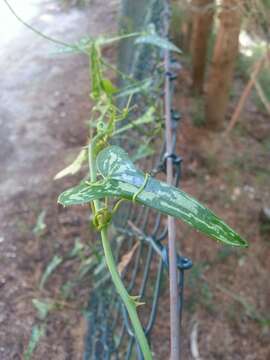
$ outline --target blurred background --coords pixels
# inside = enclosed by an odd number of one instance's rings
[[[270,358],[270,285],[269,281],[270,229],[270,75],[269,31],[270,0],[232,1],[194,0],[190,1],[172,1],[171,34],[173,42],[182,49],[181,64],[182,68],[177,80],[174,104],[183,116],[177,139],[177,151],[184,159],[181,187],[212,209],[249,241],[249,250],[239,250],[215,244],[182,224],[178,225],[177,240],[182,253],[193,260],[194,266],[186,275],[185,303],[183,319],[183,359],[226,359],[265,360]],[[20,23],[1,0],[0,5],[0,88],[0,194],[1,202],[0,225],[0,360],[22,359],[24,354],[35,359],[82,359],[86,326],[84,312],[88,302],[91,280],[87,261],[89,253],[89,224],[87,207],[63,208],[57,205],[57,197],[61,191],[77,183],[82,177],[81,173],[72,178],[54,181],[55,174],[71,162],[87,141],[88,133],[86,125],[90,113],[88,62],[82,55],[60,53],[57,45],[43,39]],[[118,0],[65,0],[10,0],[11,5],[22,19],[47,35],[68,42],[75,42],[86,36],[117,33],[122,3]],[[155,331],[155,359],[168,359],[169,338],[168,307],[168,283],[164,280]],[[109,62],[117,62],[117,48],[105,47],[104,54]]]

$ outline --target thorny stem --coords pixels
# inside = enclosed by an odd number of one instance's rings
[[[112,252],[110,242],[108,236],[108,225],[101,229],[100,233],[101,233],[102,246],[103,246],[106,263],[110,272],[112,280],[119,295],[125,306],[130,318],[134,331],[137,341],[140,347],[145,360],[152,360],[152,356],[150,348],[142,326],[137,313],[136,306],[136,302],[131,298],[126,289],[119,274]],[[92,143],[89,146],[89,164],[90,176],[91,182],[95,182],[97,176],[96,161],[94,153],[95,140],[93,139]],[[95,211],[98,211],[100,207],[99,201],[95,199],[94,203]]]

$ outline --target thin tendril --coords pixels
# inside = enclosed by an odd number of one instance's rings
[[[4,0],[5,3],[11,12],[16,18],[19,22],[20,22],[26,27],[38,35],[49,41],[65,47],[74,48],[74,46],[72,45],[56,39],[49,36],[36,29],[26,22],[18,15],[17,14],[13,8],[7,0]]]
[[[138,190],[133,196],[132,198],[132,202],[135,203],[137,198],[145,188],[147,184],[148,180],[150,176],[147,172],[145,175],[144,181],[142,185]]]

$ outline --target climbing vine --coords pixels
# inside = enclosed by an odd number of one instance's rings
[[[135,37],[134,46],[145,44],[176,52],[181,52],[176,46],[167,40],[157,35],[153,26],[141,33],[124,34],[113,38],[100,37],[96,39],[86,38],[75,44],[68,44],[51,38],[43,34],[26,24],[29,28],[45,38],[56,43],[62,47],[60,51],[83,53],[89,58],[89,73],[91,85],[90,99],[93,104],[89,122],[89,142],[79,154],[73,163],[56,175],[57,180],[67,175],[76,173],[84,163],[88,162],[89,171],[85,179],[77,186],[62,192],[57,201],[64,206],[79,204],[88,204],[92,213],[92,222],[95,229],[100,235],[107,266],[116,289],[129,315],[136,339],[140,347],[145,360],[152,359],[151,351],[137,312],[137,307],[143,304],[138,296],[128,294],[117,268],[111,247],[108,231],[114,216],[123,201],[129,201],[152,208],[162,213],[180,219],[199,231],[214,239],[231,246],[246,247],[248,243],[212,212],[189,195],[175,187],[154,178],[136,167],[127,153],[120,147],[112,144],[114,138],[133,128],[144,127],[150,124],[154,130],[160,129],[159,123],[154,120],[160,117],[160,99],[158,98],[146,109],[144,114],[131,122],[129,117],[131,110],[138,106],[135,95],[144,91],[149,87],[154,85],[150,78],[140,82],[131,79],[132,83],[128,88],[121,89],[117,88],[105,73],[106,69],[114,70],[119,75],[126,78],[127,74],[121,74],[112,64],[108,64],[102,55],[102,49],[104,45],[111,44],[126,38]],[[121,96],[126,102],[124,106],[118,106]],[[14,12],[18,19],[22,21]]]
[[[121,147],[111,144],[113,137],[133,126],[142,125],[149,122],[149,114],[155,113],[155,107],[148,109],[148,115],[138,119],[128,125],[121,126],[121,122],[128,119],[131,104],[135,106],[130,95],[125,106],[121,109],[117,107],[117,97],[120,91],[103,73],[104,62],[102,58],[102,42],[98,40],[90,43],[87,48],[90,68],[90,78],[92,86],[90,97],[95,104],[92,109],[90,122],[91,128],[89,143],[83,153],[75,160],[78,168],[78,159],[88,160],[89,166],[89,173],[88,178],[75,187],[67,190],[60,195],[58,201],[64,206],[79,204],[90,204],[94,226],[100,233],[106,262],[116,289],[124,304],[129,315],[137,341],[146,360],[153,358],[136,310],[137,306],[142,305],[139,298],[128,293],[123,284],[115,263],[108,235],[108,229],[117,210],[123,201],[130,201],[153,208],[164,214],[173,216],[186,222],[194,228],[223,243],[234,246],[246,247],[247,243],[239,235],[208,209],[186,193],[176,188],[156,179],[136,168],[129,156]],[[130,34],[137,37],[136,43],[142,43],[178,51],[174,45],[155,34]]]

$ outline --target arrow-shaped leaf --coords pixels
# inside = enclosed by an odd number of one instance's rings
[[[97,167],[104,180],[92,185],[84,183],[61,194],[59,198],[59,202],[64,205],[80,204],[107,197],[119,197],[131,200],[137,192],[136,201],[147,206],[155,209],[165,214],[181,219],[196,229],[207,235],[224,243],[235,246],[246,247],[248,243],[239,236],[239,235],[212,212],[189,195],[175,187],[150,177],[143,189],[139,194],[138,191],[143,186],[145,179],[144,173],[136,168],[124,150],[116,146],[109,146],[100,152],[97,158]]]

